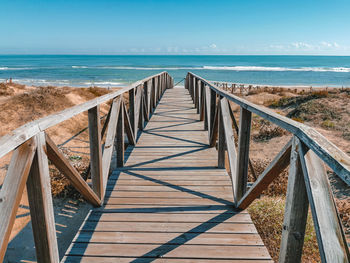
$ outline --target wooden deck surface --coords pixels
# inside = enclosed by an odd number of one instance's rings
[[[63,261],[68,262],[215,262],[270,262],[271,258],[247,212],[236,213],[232,207],[233,196],[231,182],[225,170],[217,168],[217,153],[215,148],[208,148],[208,136],[186,89],[175,88],[166,91],[150,121],[142,133],[136,146],[128,151],[129,155],[125,167],[113,172],[108,182],[104,206],[92,210],[74,240]]]

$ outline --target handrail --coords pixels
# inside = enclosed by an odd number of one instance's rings
[[[305,234],[305,228],[309,203],[310,206],[322,262],[350,262],[350,255],[341,222],[337,210],[323,162],[329,165],[337,175],[350,185],[350,158],[327,139],[310,127],[287,118],[239,97],[233,95],[221,89],[211,82],[190,72],[186,76],[185,88],[188,89],[198,113],[200,113],[200,120],[204,120],[204,127],[208,132],[209,143],[211,147],[218,145],[218,167],[225,168],[226,150],[229,167],[229,174],[231,178],[235,205],[239,209],[246,209],[289,164],[289,172],[285,211],[282,233],[279,262],[300,262]],[[293,137],[267,167],[248,190],[247,184],[249,164],[250,133],[252,112],[265,119],[270,121],[292,133]],[[230,101],[240,106],[239,129],[229,102]]]
[[[209,81],[192,73],[189,73],[195,78],[203,82],[218,94],[246,109],[264,118],[285,129],[295,135],[321,158],[326,164],[330,166],[341,179],[350,186],[350,157],[327,139],[321,134],[314,129],[304,124],[300,123],[281,115],[261,106],[255,104],[244,99],[229,93],[219,88]]]
[[[161,73],[154,75],[138,81],[125,88],[116,91],[99,97],[61,111],[55,114],[50,115],[31,122],[27,123],[5,135],[0,138],[0,158],[16,148],[27,140],[40,132],[45,130],[77,115],[94,107],[112,99],[135,88],[152,79],[161,76],[167,72],[161,72]]]
[[[139,129],[143,130],[145,123],[153,112],[166,89],[173,87],[173,80],[167,72],[162,72],[131,84],[130,86],[109,94],[97,98],[54,114],[26,124],[0,138],[0,158],[9,152],[14,151],[0,192],[0,262],[2,262],[7,248],[8,242],[25,185],[27,185],[28,198],[37,257],[38,262],[59,262],[59,259],[51,194],[48,160],[69,180],[74,188],[90,203],[95,206],[101,206],[104,199],[108,177],[112,161],[113,149],[116,153],[116,160],[114,168],[124,166],[124,130],[127,136],[129,144],[135,145]],[[51,139],[45,130],[77,115],[88,110],[90,150],[90,166],[92,189]],[[101,129],[100,104],[112,100],[111,106],[103,127]],[[122,94],[129,92],[129,110],[127,110]],[[103,146],[101,141],[105,132],[107,134]]]

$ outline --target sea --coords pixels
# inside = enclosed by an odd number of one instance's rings
[[[189,71],[212,81],[220,81],[249,84],[285,86],[318,86],[341,87],[350,87],[350,56],[258,56],[214,55],[81,55],[0,55],[0,82],[10,79],[21,84],[41,86],[63,86],[86,87],[90,86],[113,87],[125,86],[133,82],[163,71],[169,72],[174,78],[174,83],[181,82]]]

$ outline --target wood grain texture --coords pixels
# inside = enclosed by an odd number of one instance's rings
[[[341,222],[338,216],[333,196],[324,165],[320,158],[313,152],[307,149],[306,145],[302,144],[299,149],[300,155],[300,162],[304,176],[308,199],[310,204],[312,214],[321,258],[322,262],[350,262],[349,248],[348,248]]]
[[[49,159],[57,168],[62,174],[68,178],[72,185],[84,198],[86,200],[90,203],[95,206],[101,206],[101,201],[95,193],[81,176],[80,174],[73,166],[47,134],[46,135],[46,140],[47,154]]]
[[[45,136],[44,131],[34,136],[36,137],[37,145],[36,152],[27,181],[27,190],[30,209],[31,220],[35,244],[37,262],[59,262],[59,258],[54,215],[51,193],[51,188],[46,145]]]
[[[290,157],[290,162],[285,210],[279,258],[279,262],[300,262],[302,254],[308,210],[308,199],[305,186],[304,178],[300,163],[299,153],[300,141],[294,136],[292,143],[292,147]]]
[[[3,261],[11,232],[23,192],[29,173],[35,153],[37,143],[35,138],[32,138],[17,148],[12,155],[8,170],[0,191],[0,239],[0,262]]]
[[[217,154],[215,148],[209,147],[207,134],[186,88],[166,89],[154,113],[141,134],[136,145],[126,151],[129,156],[123,168],[116,169],[109,178],[105,203],[102,208],[93,210],[87,218],[66,255],[65,262],[71,262],[79,258],[83,260],[89,257],[100,259],[110,257],[118,263],[126,258],[136,262],[150,262],[161,258],[172,261],[202,262],[223,260],[241,262],[271,261],[271,259],[246,211],[237,212],[233,206],[232,182],[225,169],[219,169],[216,162]]]

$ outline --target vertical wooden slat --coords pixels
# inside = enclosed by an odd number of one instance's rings
[[[200,91],[199,84],[198,82],[200,81],[195,78],[195,105],[197,112],[198,115],[200,112]]]
[[[236,189],[236,184],[237,178],[236,180],[237,160],[237,156],[234,138],[231,119],[229,115],[229,106],[228,102],[226,98],[222,98],[220,102],[220,110],[223,121],[225,134],[225,138],[228,156],[228,158],[230,169],[230,173],[233,189]],[[235,205],[237,205],[239,200],[237,199],[235,190],[234,192],[233,190]]]
[[[89,128],[90,152],[91,174],[92,183],[92,187],[94,191],[101,200],[103,200],[104,194],[104,184],[103,180],[102,161],[101,133],[100,114],[99,105],[92,108],[88,111]]]
[[[225,148],[226,150],[225,138],[224,121],[221,113],[220,104],[218,107],[218,115],[219,121],[218,119],[219,124],[218,131],[218,168],[225,168]]]
[[[238,202],[242,198],[246,191],[247,185],[248,172],[249,154],[250,135],[251,119],[251,112],[241,107],[240,114],[240,120],[239,124],[240,126],[239,130],[238,143],[238,154],[237,161],[236,180],[237,178],[236,185],[236,189],[234,189]]]
[[[308,212],[308,200],[303,176],[300,164],[298,149],[300,146],[299,141],[295,136],[293,139],[290,160],[290,164],[288,181],[286,201],[284,219],[282,233],[279,262],[300,262],[302,254],[307,216]]]
[[[0,190],[0,262],[2,262],[6,251],[9,239],[23,192],[25,184],[27,180],[34,156],[36,147],[36,140],[32,138],[14,150],[4,181]]]
[[[141,88],[140,87],[138,91],[140,94],[140,96],[139,101],[140,99],[139,105],[140,103],[139,109],[138,116],[138,128],[142,131],[144,127],[145,117],[144,119],[145,113],[145,107],[144,102],[145,104],[144,95],[144,90]]]
[[[154,109],[156,106],[156,78],[152,78],[152,87],[151,94],[152,104],[151,109],[152,107],[151,113],[153,113]]]
[[[129,91],[129,117],[133,133],[135,138],[136,138],[136,132],[135,134],[136,128],[136,124],[135,109],[135,96],[136,88],[135,88]]]
[[[111,167],[111,165],[113,152],[114,141],[115,142],[116,133],[118,118],[122,104],[122,100],[121,96],[117,97],[113,101],[112,105],[110,122],[108,126],[104,150],[102,158],[103,176],[103,193],[105,193],[106,181],[107,183],[109,172],[110,174],[110,168],[115,170],[115,163],[114,161]]]
[[[44,132],[41,132],[36,135],[37,149],[28,178],[27,183],[28,200],[29,202],[32,226],[35,244],[37,259],[38,263],[45,262],[59,262],[59,258],[55,226],[53,204],[52,202],[50,178],[46,148],[45,136]]]
[[[324,165],[321,159],[312,151],[307,149],[307,146],[301,143],[301,147],[299,147],[301,167],[303,171],[307,194],[311,209],[315,230],[317,237],[318,245],[322,262],[350,262],[349,248],[348,247],[334,201],[332,192]]]
[[[135,138],[132,131],[130,122],[129,115],[128,116],[126,106],[123,102],[124,114],[124,120],[125,128],[124,128],[126,132],[128,139],[128,143],[131,145],[135,145],[136,143]]]
[[[201,80],[200,83],[200,92],[201,96],[200,101],[200,121],[203,121],[204,120],[205,112],[205,87],[203,82]]]
[[[210,126],[211,128],[210,137],[212,137],[213,126],[214,124],[216,108],[216,92],[214,90],[210,89]]]
[[[123,167],[124,165],[124,148],[125,150],[124,141],[124,109],[123,111],[124,106],[124,102],[122,102],[121,109],[119,112],[117,127],[115,145],[117,161],[117,167]]]

